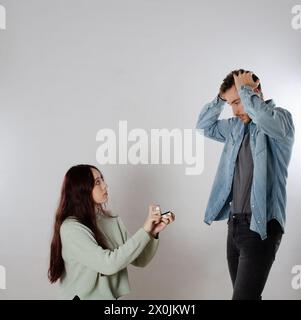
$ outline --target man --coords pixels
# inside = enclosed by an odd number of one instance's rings
[[[198,118],[197,129],[202,129],[205,136],[225,144],[206,210],[204,221],[209,225],[214,221],[228,219],[227,257],[229,270],[233,286],[233,292],[232,299],[260,299],[263,290],[281,240],[285,225],[286,189],[287,170],[291,155],[294,138],[294,127],[291,114],[287,110],[277,107],[273,100],[264,101],[259,80],[253,73],[240,69],[231,72],[223,81],[219,93],[212,102],[205,105]],[[227,119],[218,120],[226,101],[231,106],[235,117]]]

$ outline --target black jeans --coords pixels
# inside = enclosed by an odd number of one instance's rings
[[[233,287],[233,300],[261,300],[261,295],[263,290],[280,244],[283,232],[280,224],[275,218],[267,223],[267,238],[263,241],[259,234],[250,229],[251,214],[231,214],[228,223],[227,254],[228,266]]]

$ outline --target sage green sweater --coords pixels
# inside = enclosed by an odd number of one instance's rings
[[[128,277],[127,266],[131,264],[138,267],[143,267],[147,265],[155,254],[160,240],[154,238],[141,227],[133,236],[129,237],[127,230],[120,217],[108,217],[97,214],[97,222],[98,226],[104,235],[107,241],[109,249],[104,249],[97,244],[90,229],[80,223],[73,217],[68,218],[61,224],[60,233],[62,244],[62,255],[65,265],[65,271],[60,280],[59,286],[60,294],[60,299],[73,299],[76,294],[81,299],[115,299],[124,295],[130,292],[130,287]]]

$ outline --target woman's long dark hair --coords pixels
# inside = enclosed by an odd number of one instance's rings
[[[74,216],[81,223],[89,228],[93,232],[96,242],[104,248],[107,248],[104,238],[96,223],[96,218],[95,203],[92,196],[92,191],[94,187],[94,177],[91,169],[93,168],[100,172],[97,168],[91,165],[78,165],[70,168],[65,175],[62,187],[60,199],[55,218],[53,236],[51,244],[50,259],[50,264],[48,272],[48,277],[51,283],[56,282],[62,275],[64,271],[64,261],[61,253],[62,245],[60,235],[60,227],[65,219],[70,216]],[[106,210],[99,204],[99,207],[103,214],[110,216]]]

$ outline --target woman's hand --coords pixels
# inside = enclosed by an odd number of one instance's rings
[[[173,212],[169,215],[164,215],[164,217],[161,216],[161,212],[160,207],[159,205],[150,205],[149,208],[149,214],[148,218],[145,223],[144,228],[147,232],[149,232],[152,236],[156,237],[158,233],[165,229],[167,225],[171,223],[175,220],[175,216]]]
[[[149,212],[146,220],[143,226],[144,230],[149,233],[153,235],[152,231],[156,225],[160,223],[161,219],[160,207],[156,205],[150,205],[149,208]]]
[[[151,232],[152,235],[155,236],[160,232],[166,228],[168,224],[169,224],[175,221],[175,214],[173,213],[169,214],[171,215],[166,215],[163,217],[161,217],[160,222],[154,226],[153,230]]]

